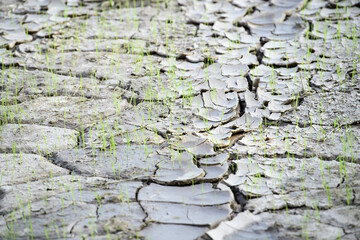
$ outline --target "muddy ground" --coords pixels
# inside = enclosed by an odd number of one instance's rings
[[[292,0],[213,0],[140,0],[129,1],[67,0],[0,0],[0,54],[1,72],[0,97],[0,239],[301,239],[360,239],[360,73],[360,2],[356,0]]]

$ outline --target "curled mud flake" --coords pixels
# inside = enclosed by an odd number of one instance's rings
[[[287,51],[283,48],[278,48],[280,49],[265,49],[263,53],[264,55],[264,57],[271,59],[278,59],[282,57],[284,54],[285,56],[285,51]]]
[[[195,54],[187,55],[186,58],[187,60],[192,63],[197,63],[205,61],[204,60],[204,58],[201,54],[197,53],[193,53]]]
[[[4,56],[7,52],[5,48],[7,47],[11,49],[15,47],[16,41],[11,41],[4,38],[0,36],[0,55],[3,59]],[[1,60],[4,61],[4,59]]]
[[[245,90],[245,99],[246,107],[249,108],[255,107],[256,108],[262,108],[262,104],[259,101],[255,100],[255,94],[247,90],[246,92]]]
[[[229,32],[225,32],[225,36],[231,41],[236,42],[240,40],[240,35],[237,33]],[[222,52],[222,54],[226,53],[224,52],[226,51]]]
[[[258,66],[251,70],[250,69],[250,74],[255,77],[259,77],[271,75],[272,71],[271,67],[270,67],[262,64]]]
[[[263,168],[259,165],[257,163],[253,163],[251,162],[247,159],[242,159],[240,160],[234,160],[233,163],[235,163],[237,167],[237,170],[235,176],[242,177],[247,176],[262,175],[264,172]]]
[[[213,26],[213,30],[217,31],[218,32],[222,35],[226,33],[227,32],[232,32],[230,31],[233,26],[233,24],[229,22],[224,22],[216,21]]]
[[[221,124],[220,122],[210,121],[203,118],[198,118],[192,123],[194,124],[194,128],[199,130],[202,131],[206,131],[214,127],[216,127],[220,125]]]
[[[173,149],[183,150],[190,149],[188,148],[193,148],[205,142],[206,140],[206,138],[196,137],[198,136],[192,135],[186,135],[180,137],[181,141],[172,144]]]
[[[185,224],[195,226],[214,226],[229,215],[231,211],[230,205],[226,204],[217,206],[203,206],[180,204],[167,203],[151,202],[146,202],[144,201],[141,203],[145,210],[148,214],[149,221],[154,222],[170,224]]]
[[[272,0],[271,2],[276,6],[278,6],[282,8],[284,8],[288,10],[298,10],[302,8],[306,3],[306,1],[304,0],[297,0],[289,2],[288,2],[284,0]]]
[[[236,116],[236,112],[231,109],[229,110],[227,109],[219,110],[208,108],[204,108],[206,109],[199,109],[198,114],[198,116],[202,117],[204,120],[208,120],[208,121],[225,123],[229,121]]]
[[[214,143],[209,141],[205,141],[200,144],[194,147],[188,148],[187,151],[197,157],[212,156],[213,156],[217,153],[214,150]]]
[[[207,91],[202,94],[203,101],[204,99],[204,104],[205,108],[204,109],[208,108],[212,109],[216,109],[220,110],[224,109],[220,106],[216,106],[213,102],[212,99],[211,91]]]
[[[300,32],[304,30],[305,29],[300,26],[293,25],[283,23],[277,24],[276,25],[275,30],[274,30],[271,32],[275,35],[296,35],[302,33]]]
[[[199,159],[200,164],[207,165],[212,165],[223,164],[229,157],[229,153],[224,152],[212,157],[204,158]]]
[[[242,184],[238,185],[239,190],[246,196],[251,197],[258,197],[266,195],[271,195],[272,193],[267,184],[265,179],[263,179],[255,177],[250,177]]]
[[[78,6],[80,1],[78,0],[67,0],[67,6],[73,7],[77,7]]]
[[[248,66],[244,64],[240,64],[238,65],[223,65],[221,69],[222,69],[222,75],[225,76],[242,76],[246,75],[249,70]]]
[[[272,50],[277,49],[285,48],[285,49],[290,46],[291,46],[289,42],[285,41],[286,42],[276,41],[270,41],[266,42],[263,46],[264,49],[271,49],[269,50],[274,49]]]
[[[203,62],[199,63],[180,62],[175,64],[176,68],[178,68],[180,70],[188,71],[192,70],[196,70],[202,68],[204,64]]]
[[[208,86],[210,87],[206,89],[209,90],[217,89],[221,90],[227,90],[227,86],[226,82],[222,80],[220,76],[216,77],[212,76],[208,78]]]
[[[229,186],[232,187],[238,186],[239,185],[244,184],[247,179],[247,177],[241,177],[234,174],[230,174],[228,178],[224,180],[224,183]]]
[[[228,128],[226,128],[221,125],[217,127],[209,131],[211,132],[207,133],[202,134],[213,143],[216,147],[220,148],[225,147],[230,145],[230,139],[232,134],[230,129]]]
[[[202,14],[196,11],[197,10],[193,10],[186,13],[187,17],[189,18],[191,22],[198,24],[202,24],[211,25],[215,23],[216,19],[216,17],[212,14]]]
[[[205,8],[207,13],[215,13],[219,11],[220,11],[224,4],[224,2],[214,2],[216,3],[211,2],[207,2],[206,4],[205,2]]]
[[[298,69],[298,67],[293,67],[295,68],[278,68],[274,70],[281,76],[294,76]]]
[[[259,65],[259,63],[256,55],[254,55],[250,53],[247,53],[243,54],[241,60],[240,58],[240,62],[243,64],[250,65]]]
[[[259,37],[254,36],[247,34],[241,34],[240,36],[240,40],[238,40],[242,43],[249,44],[255,44],[259,43]]]
[[[264,116],[269,120],[272,121],[276,121],[280,120],[281,114],[282,113],[272,113],[268,116]]]
[[[230,128],[233,133],[242,132],[240,131],[245,131],[245,132],[259,128],[262,122],[262,119],[260,118],[253,117],[248,114],[245,114],[240,117],[224,125],[226,127]]]
[[[216,39],[217,43],[222,47],[226,48],[227,49],[234,49],[238,50],[239,49],[243,49],[249,47],[250,47],[250,49],[254,50],[255,48],[256,47],[251,44],[239,43],[231,41],[227,38],[220,38]]]
[[[156,182],[161,184],[174,185],[185,185],[196,181],[205,175],[204,171],[196,166],[193,161],[192,155],[186,152],[180,153],[174,153],[176,154],[173,159],[164,161],[159,164],[155,176],[152,177],[152,180]]]
[[[210,238],[214,240],[218,240],[223,239],[228,236],[233,236],[244,237],[249,239],[255,237],[254,231],[249,231],[249,228],[257,229],[256,237],[257,236],[265,238],[268,238],[272,236],[271,234],[264,232],[267,228],[266,223],[263,223],[260,217],[253,214],[247,211],[237,215],[233,220],[221,222],[218,227],[207,232],[207,234]]]
[[[292,109],[292,106],[290,105],[283,105],[279,102],[275,100],[274,100],[270,101],[270,102],[268,106],[268,109],[272,112],[279,113],[283,113]]]
[[[150,223],[143,230],[142,229],[140,233],[145,239],[154,240],[164,240],[171,239],[176,240],[191,239],[195,239],[201,236],[208,228],[204,227],[187,225],[172,224],[168,224]]]
[[[202,98],[201,95],[198,95],[194,96],[191,100],[191,101],[189,105],[185,104],[184,103],[184,108],[200,108],[204,107],[204,103]]]
[[[235,0],[231,2],[237,7],[242,8],[253,7],[259,4],[263,3],[263,1],[261,0],[244,0],[246,1],[240,0],[242,1],[238,0]]]
[[[144,202],[161,202],[186,204],[204,206],[208,206],[219,205],[232,202],[232,196],[230,190],[222,191],[214,189],[210,183],[203,183],[190,186],[166,186],[155,184],[151,184],[141,189],[138,196],[138,201]],[[180,195],[183,196],[179,198]]]
[[[202,178],[205,182],[207,181],[212,182],[219,181],[227,174],[228,170],[229,167],[227,162],[223,163],[225,164],[213,165],[200,165],[201,168],[204,169],[205,173],[206,173],[204,177]]]
[[[261,13],[256,15],[249,16],[247,19],[247,22],[256,25],[265,25],[274,24],[280,22],[282,22],[285,18],[285,13],[280,11],[275,13],[275,12],[268,11],[268,12]]]
[[[211,95],[211,99],[214,104],[221,107],[229,109],[229,108],[236,109],[238,105],[238,101],[236,98],[228,100],[228,99],[224,90],[222,89],[213,89],[210,94]]]
[[[17,41],[15,42],[20,43],[29,42],[33,40],[33,37],[31,35],[27,35],[24,30],[20,29],[18,30],[10,31],[6,31],[3,35],[2,33],[2,38],[9,41]]]
[[[232,135],[230,131],[228,132],[230,133],[224,134],[211,135],[207,138],[209,138],[212,143],[213,143],[215,147],[220,148],[228,147],[232,143],[231,141],[231,137]]]

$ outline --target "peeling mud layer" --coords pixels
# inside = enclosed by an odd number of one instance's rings
[[[0,0],[0,63],[1,69],[0,100],[0,239],[213,239],[360,239],[360,42],[360,2],[356,0],[268,0],[174,0],[166,1],[144,0],[9,0]]]

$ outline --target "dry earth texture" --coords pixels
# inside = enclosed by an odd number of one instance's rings
[[[354,0],[124,0],[0,0],[0,220],[0,239],[159,239],[172,240],[203,239],[360,239],[360,42],[360,0]]]

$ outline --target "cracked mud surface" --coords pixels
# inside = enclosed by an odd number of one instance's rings
[[[356,0],[293,0],[245,0],[217,1],[179,0],[164,1],[32,0],[0,0],[0,63],[2,68],[0,90],[0,239],[286,239],[360,239],[360,87],[360,44],[360,2]]]

